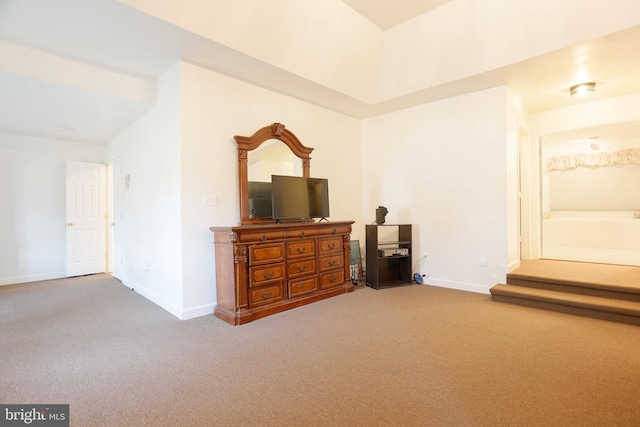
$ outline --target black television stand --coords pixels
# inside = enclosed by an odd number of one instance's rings
[[[379,289],[412,284],[412,224],[375,224],[366,226],[366,283],[370,288]]]

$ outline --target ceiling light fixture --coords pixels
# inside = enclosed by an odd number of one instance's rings
[[[577,98],[578,97],[583,97],[594,93],[596,84],[593,81],[588,83],[584,83],[576,85],[571,87],[570,90],[571,97]]]

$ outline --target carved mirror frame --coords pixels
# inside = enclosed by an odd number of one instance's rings
[[[240,210],[240,225],[273,223],[273,218],[251,218],[249,210],[248,167],[248,152],[256,149],[264,142],[271,139],[276,139],[281,141],[288,146],[295,156],[302,160],[302,167],[303,177],[310,178],[310,154],[314,149],[304,146],[292,132],[285,128],[285,125],[280,123],[274,123],[258,130],[251,136],[234,136],[238,152],[239,200]]]

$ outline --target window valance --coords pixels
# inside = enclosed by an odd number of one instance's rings
[[[608,153],[603,152],[569,155],[550,158],[548,164],[548,170],[559,170],[574,169],[580,167],[594,168],[617,165],[624,164],[640,164],[640,148],[632,148]]]

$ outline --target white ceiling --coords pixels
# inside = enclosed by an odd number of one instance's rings
[[[568,131],[560,132],[550,135],[546,135],[543,140],[544,146],[561,145],[567,142],[578,141],[601,140],[615,141],[617,142],[624,141],[630,138],[636,140],[640,139],[640,122],[625,122],[621,123],[579,129]]]
[[[453,0],[342,0],[348,5],[360,14],[383,30],[386,30],[447,3]]]
[[[133,78],[153,85],[157,77],[180,59],[356,117],[363,118],[463,93],[506,84],[516,93],[526,110],[534,112],[640,91],[640,28],[634,28],[486,73],[407,95],[373,105],[364,103],[214,42],[184,31],[113,0],[0,0],[0,42],[25,46],[66,59],[69,73],[84,63],[113,73],[114,78]],[[68,81],[52,81],[12,70],[16,59],[4,57],[0,43],[0,132],[20,134],[99,144],[106,144],[152,107],[153,100],[133,100],[78,86]],[[381,28],[389,28],[452,0],[342,0]],[[568,88],[577,81],[578,69],[592,69],[590,79],[597,83],[596,94],[587,100],[577,101],[568,97]]]

